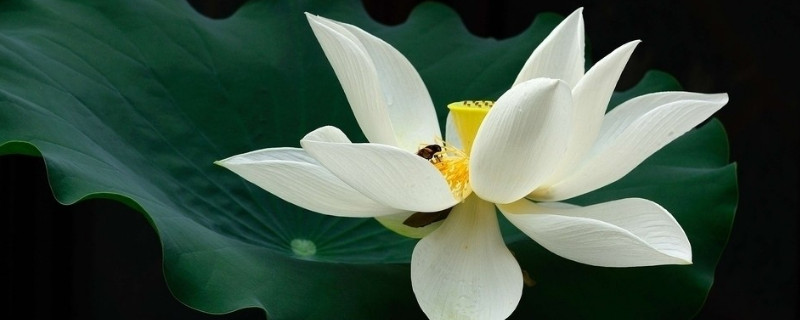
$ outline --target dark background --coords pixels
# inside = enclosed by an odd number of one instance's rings
[[[634,84],[647,69],[661,69],[675,76],[689,92],[728,92],[731,102],[716,115],[725,124],[731,143],[731,160],[738,163],[740,202],[730,240],[717,269],[717,275],[706,305],[697,319],[793,319],[798,315],[797,178],[797,123],[798,93],[797,66],[800,10],[788,2],[757,1],[734,4],[723,1],[616,2],[559,0],[553,1],[445,1],[461,15],[470,31],[481,37],[505,38],[518,34],[529,25],[537,13],[550,11],[565,15],[583,5],[587,36],[592,45],[592,57],[596,60],[629,40],[641,39],[617,89],[624,89]],[[52,197],[42,159],[15,155],[0,157],[0,206],[3,220],[5,304],[2,314],[26,313],[25,318],[168,319],[264,319],[262,310],[243,310],[223,316],[210,316],[184,306],[170,295],[161,272],[161,248],[156,234],[141,214],[110,200],[91,200],[70,206],[61,206]],[[419,0],[392,1],[364,0],[365,7],[375,20],[392,25],[402,23]],[[201,12],[213,18],[225,18],[243,1],[198,0],[190,2]]]

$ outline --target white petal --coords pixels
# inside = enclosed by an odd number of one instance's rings
[[[608,267],[628,267],[670,264],[690,264],[692,259],[691,246],[682,228],[668,212],[657,204],[644,199],[630,198],[584,207],[571,207],[537,204],[524,199],[508,205],[498,205],[501,211],[512,223],[538,243],[559,256],[585,264]]]
[[[582,14],[582,8],[579,8],[562,21],[543,41],[534,51],[525,64],[514,82],[514,86],[531,79],[540,77],[564,80],[571,88],[575,86],[584,73],[584,26]]]
[[[570,89],[561,80],[538,78],[520,84],[512,88],[499,98],[490,111],[479,129],[473,145],[470,157],[470,182],[474,190],[481,198],[497,203],[508,203],[518,200],[532,191],[552,173],[564,152],[570,129],[570,121],[572,104]]]
[[[430,96],[421,78],[415,69],[405,57],[393,47],[382,40],[367,33],[359,28],[346,24],[341,24],[353,33],[361,42],[375,66],[399,148],[416,151],[420,144],[431,143],[434,137],[441,137],[436,113]]]
[[[584,75],[572,91],[573,96],[574,112],[571,136],[566,152],[555,174],[548,178],[548,182],[555,182],[572,172],[575,166],[590,149],[596,140],[609,102],[619,78],[639,40],[628,43],[618,48],[598,62]]]
[[[380,144],[354,144],[342,141],[343,132],[334,127],[322,127],[309,134],[301,140],[301,144],[306,151],[336,176],[356,190],[368,197],[387,206],[414,212],[435,212],[451,207],[457,203],[446,181],[439,171],[428,161],[410,152],[391,146]]]
[[[306,134],[303,139],[300,140],[302,145],[302,140],[323,141],[331,143],[350,144],[351,142],[347,136],[339,129],[335,127],[331,126],[324,126]]]
[[[292,148],[269,148],[238,155],[216,162],[222,166],[286,201],[306,209],[328,215],[350,217],[371,217],[403,213],[403,211],[380,204],[366,197],[346,184],[320,165],[302,149]]]
[[[377,221],[386,228],[406,237],[419,239],[425,237],[440,226],[444,221],[440,221],[432,223],[423,227],[411,227],[402,223],[409,217],[416,212],[407,212],[405,213],[376,217]]]
[[[454,121],[451,112],[449,112],[446,121],[446,133],[445,140],[449,145],[454,147],[458,149],[462,149],[462,144]]]
[[[649,112],[666,105],[677,102],[686,101],[704,101],[710,104],[718,105],[720,108],[728,102],[728,98],[727,94],[708,94],[689,92],[660,92],[656,93],[648,94],[633,98],[621,104],[606,114],[602,125],[598,139],[600,141],[610,141],[631,125],[635,121],[639,119]]]
[[[501,236],[495,210],[493,205],[474,196],[469,196],[463,203],[456,206],[441,227],[419,241],[412,254],[411,267],[411,277],[413,290],[422,309],[430,319],[505,319],[513,312],[521,297],[523,283],[521,270],[517,262],[505,245]]]
[[[535,191],[532,195],[535,199],[554,201],[571,198],[607,185],[621,178],[658,150],[705,120],[727,103],[727,94],[710,95],[706,94],[678,93],[680,94],[661,94],[650,97],[646,96],[617,107],[608,114],[599,134],[597,141],[584,160],[571,174],[557,183]],[[686,99],[675,101],[676,96]],[[659,105],[654,103],[665,102],[669,103]]]
[[[307,14],[308,20],[334,69],[347,96],[359,124],[370,142],[395,145],[408,150],[416,150],[420,144],[431,143],[434,137],[441,137],[434,107],[427,90],[418,73],[406,58],[389,44],[354,26]]]
[[[371,142],[396,145],[397,141],[394,135],[375,66],[361,43],[347,29],[330,22],[326,19],[307,14],[309,22],[340,82],[354,114],[364,134]]]

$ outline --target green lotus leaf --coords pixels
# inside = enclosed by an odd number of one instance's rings
[[[256,149],[278,146],[297,146],[302,135],[322,125],[336,125],[356,141],[365,141],[355,121],[340,86],[303,16],[305,11],[357,25],[396,46],[419,70],[443,119],[447,102],[469,99],[495,99],[508,88],[528,55],[562,18],[552,14],[541,14],[525,32],[508,40],[481,39],[469,34],[456,14],[445,6],[427,2],[415,9],[406,23],[391,28],[372,21],[358,1],[250,1],[230,18],[215,21],[199,15],[184,1],[146,0],[133,2],[118,0],[35,1],[12,0],[0,2],[0,154],[35,154],[44,158],[53,192],[59,202],[70,204],[86,198],[105,197],[125,202],[145,215],[159,235],[163,249],[165,278],[174,296],[190,307],[210,313],[224,313],[247,307],[262,307],[271,319],[327,319],[423,318],[411,289],[408,264],[415,241],[388,232],[373,220],[327,217],[288,204],[216,165],[212,161]],[[654,200],[672,212],[684,228],[694,248],[694,265],[612,269],[581,265],[553,255],[505,224],[505,237],[523,267],[538,283],[526,289],[514,318],[688,318],[700,309],[713,280],[714,268],[727,241],[737,201],[735,165],[729,164],[726,136],[720,122],[713,120],[667,146],[622,180],[574,200],[578,205],[632,196]],[[679,89],[673,78],[659,72],[649,72],[638,86],[614,96],[612,106],[643,93]]]

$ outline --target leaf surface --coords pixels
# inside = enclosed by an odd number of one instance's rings
[[[471,99],[495,99],[509,87],[528,55],[562,18],[542,13],[525,33],[507,40],[480,39],[469,34],[453,10],[431,3],[420,5],[403,25],[388,28],[371,20],[357,1],[250,1],[228,20],[211,20],[198,14],[182,1],[47,1],[0,1],[0,154],[39,154],[44,157],[55,198],[66,205],[92,196],[118,199],[142,211],[157,231],[163,247],[165,277],[174,296],[189,306],[210,313],[223,313],[246,307],[263,307],[271,319],[326,318],[335,315],[350,319],[401,318],[423,318],[411,291],[408,262],[415,240],[399,237],[372,220],[338,218],[312,213],[286,203],[216,165],[212,161],[264,147],[297,146],[303,134],[326,124],[340,127],[353,141],[364,141],[339,85],[302,13],[306,11],[359,26],[397,47],[418,68],[434,100],[442,124],[448,102]],[[737,199],[734,165],[728,164],[726,136],[720,123],[713,121],[679,139],[620,181],[575,200],[583,204],[630,196],[652,199],[671,211],[687,232],[694,249],[695,265],[620,269],[592,268],[556,257],[506,225],[504,235],[521,264],[538,283],[526,290],[514,318],[544,317],[685,318],[699,310],[710,287],[715,266],[729,234]],[[678,88],[673,78],[653,71],[633,90],[615,95],[612,105],[644,93]],[[293,240],[311,240],[317,249],[312,256],[292,249]]]

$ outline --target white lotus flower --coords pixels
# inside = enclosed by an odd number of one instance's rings
[[[421,308],[431,319],[503,319],[510,315],[518,303],[523,289],[523,272],[501,237],[495,206],[513,224],[544,247],[562,257],[590,265],[620,267],[692,263],[691,246],[684,232],[669,212],[651,200],[631,198],[582,207],[556,202],[589,192],[620,179],[657,150],[711,116],[727,102],[727,95],[672,92],[650,94],[629,100],[604,115],[619,76],[638,40],[621,46],[584,73],[584,31],[580,8],[564,20],[534,51],[510,89],[494,102],[463,102],[450,105],[446,136],[442,139],[432,101],[418,73],[394,47],[356,27],[308,14],[309,23],[334,69],[359,124],[370,143],[353,143],[336,127],[325,127],[312,131],[301,140],[301,148],[269,148],[231,157],[218,163],[290,203],[324,214],[347,217],[374,217],[394,231],[421,239],[414,249],[411,262],[411,282]]]

